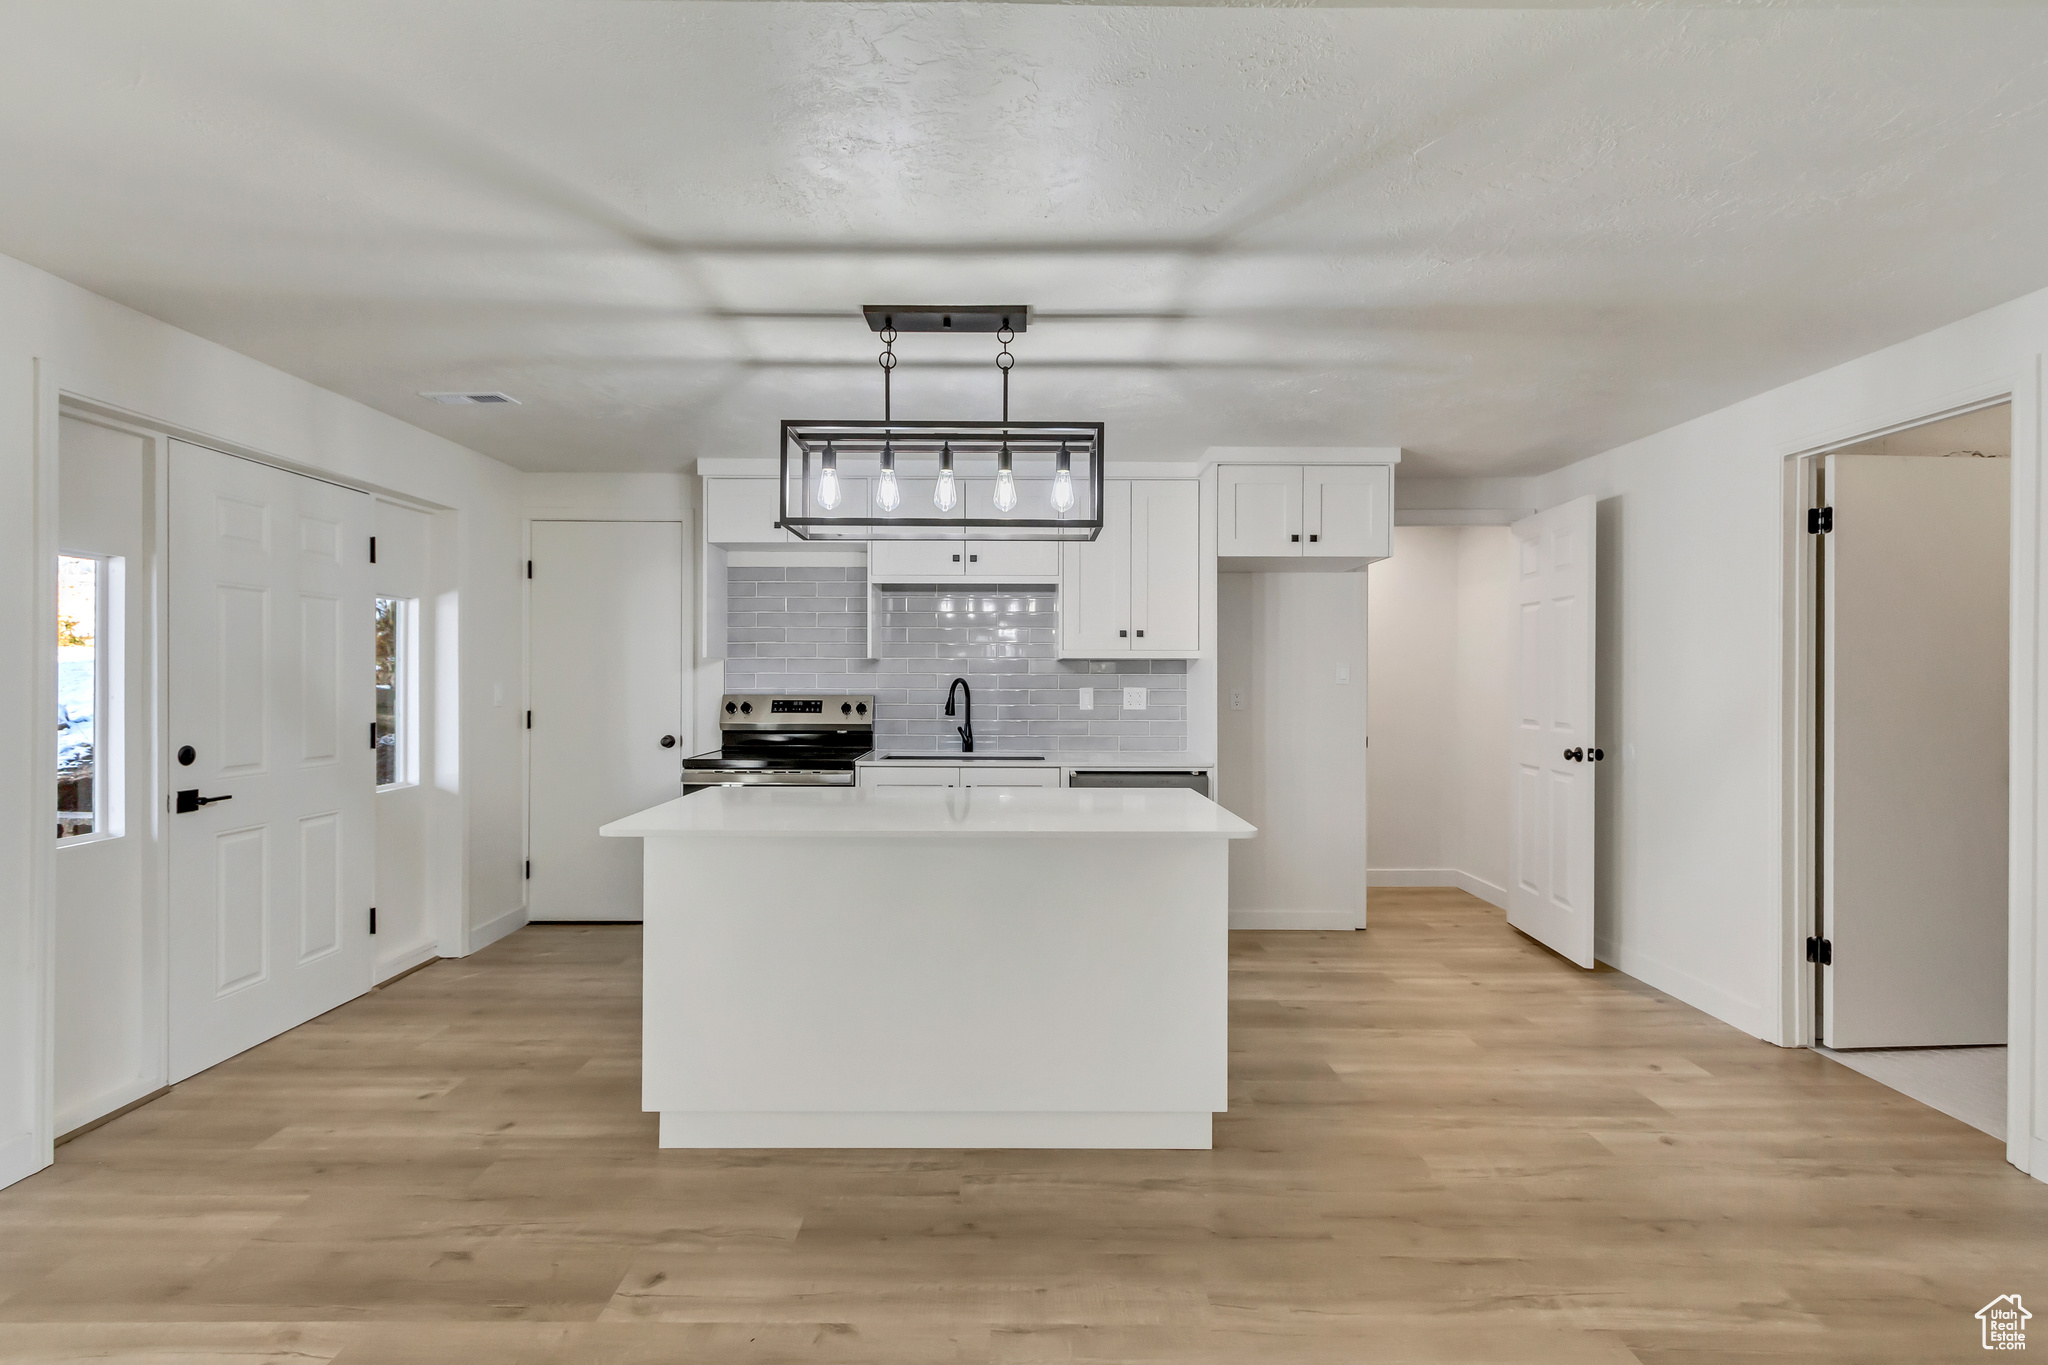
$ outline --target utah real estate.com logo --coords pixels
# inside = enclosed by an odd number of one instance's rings
[[[2025,1327],[2032,1314],[2024,1308],[2019,1294],[2009,1294],[1998,1297],[1974,1315],[1982,1323],[1982,1345],[1984,1350],[2021,1351],[2026,1350]]]

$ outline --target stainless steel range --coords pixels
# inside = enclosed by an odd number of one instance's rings
[[[722,748],[683,760],[684,794],[712,786],[853,786],[856,779],[855,764],[872,749],[875,701],[872,695],[813,695],[783,696],[728,694],[721,701],[720,725]]]

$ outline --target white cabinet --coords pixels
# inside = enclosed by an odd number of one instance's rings
[[[869,543],[869,572],[871,580],[877,583],[920,583],[949,578],[957,578],[963,576],[966,551],[964,542],[955,540],[878,540]]]
[[[1062,768],[1038,763],[1012,766],[966,764],[957,769],[959,785],[967,787],[1058,788],[1061,784]]]
[[[1063,657],[1098,658],[1133,654],[1182,658],[1200,653],[1200,484],[1192,480],[1114,480],[1104,482],[1104,527],[1097,540],[1065,546],[1059,650]]]
[[[959,769],[954,766],[911,763],[889,764],[862,765],[858,770],[858,784],[863,787],[903,786],[950,787],[959,785],[958,779]]]
[[[1058,581],[1060,570],[1059,542],[958,539],[950,540],[878,540],[870,543],[870,580],[880,583],[921,583],[963,579],[973,582],[1029,583]],[[960,514],[978,518],[1000,517],[993,504],[994,480],[983,479],[962,479]],[[1034,518],[1050,518],[1050,480],[1020,480],[1019,503],[1011,515]],[[929,505],[931,481],[905,481],[902,514],[915,504],[921,516],[934,514]]]
[[[1218,552],[1221,558],[1370,560],[1389,556],[1391,548],[1392,504],[1392,466],[1383,464],[1313,466],[1220,466],[1218,473],[1219,505]]]

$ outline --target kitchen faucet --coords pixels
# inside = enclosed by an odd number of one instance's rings
[[[954,695],[956,691],[962,694],[965,700],[965,724],[956,727],[961,737],[964,753],[971,753],[974,749],[974,739],[972,729],[972,703],[971,688],[964,677],[956,677],[949,688],[943,714],[949,717],[955,715]]]

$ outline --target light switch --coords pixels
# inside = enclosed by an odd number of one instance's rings
[[[1337,667],[1337,682],[1340,684],[1348,684],[1350,680],[1350,669],[1348,663],[1340,663]]]
[[[1124,687],[1123,692],[1122,709],[1129,711],[1141,711],[1146,709],[1146,689],[1142,687]]]
[[[1094,706],[1094,689],[1090,687],[1083,687],[1078,690],[1078,705],[1080,710],[1092,710]]]
[[[1230,692],[1229,706],[1233,710],[1243,710],[1245,703],[1245,691],[1240,688],[1233,688]]]

